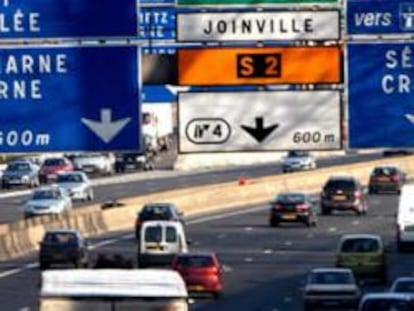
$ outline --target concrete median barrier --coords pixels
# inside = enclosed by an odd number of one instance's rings
[[[375,165],[394,164],[399,166],[409,174],[414,174],[414,156],[409,157],[389,158],[362,163],[344,165],[320,169],[314,171],[300,172],[268,177],[250,179],[247,175],[243,185],[239,184],[238,180],[214,185],[200,186],[145,195],[133,198],[126,198],[121,200],[122,206],[104,209],[97,205],[77,209],[65,216],[48,216],[31,219],[0,226],[0,260],[6,260],[31,253],[37,250],[38,244],[46,229],[53,228],[73,228],[78,229],[86,236],[98,235],[108,231],[133,229],[136,214],[146,202],[173,202],[188,216],[208,212],[227,209],[241,206],[266,203],[279,192],[286,191],[298,191],[319,192],[322,186],[331,175],[353,175],[361,179],[363,183],[368,182],[369,175]]]

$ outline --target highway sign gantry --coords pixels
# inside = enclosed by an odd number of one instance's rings
[[[184,42],[218,42],[241,41],[280,41],[311,40],[338,40],[340,36],[339,10],[327,10],[325,11],[282,11],[224,12],[177,13],[177,40]]]
[[[329,150],[341,148],[340,124],[340,91],[258,91],[254,92],[200,92],[178,93],[179,153],[194,153],[232,151],[309,150]]]
[[[226,85],[254,85],[277,84],[333,84],[342,82],[342,54],[340,46],[330,46],[310,47],[228,47],[195,49],[178,49],[178,85],[198,85],[203,86]]]
[[[56,47],[20,47],[0,48],[0,152],[22,152],[136,150],[140,149],[139,91],[138,77],[139,55],[137,47],[108,46]]]
[[[124,0],[120,1],[104,0],[0,0],[0,40],[33,39],[39,40],[44,39],[65,39],[123,37],[127,37],[136,38],[137,30],[136,0]]]
[[[310,4],[337,4],[339,0],[177,0],[177,5],[193,5],[202,6],[207,5],[211,6],[230,5],[241,6],[262,5],[284,5],[289,4],[293,5]]]
[[[349,43],[347,48],[349,57],[348,62],[348,75],[349,139],[350,148],[414,148],[414,43],[394,42],[376,43]]]

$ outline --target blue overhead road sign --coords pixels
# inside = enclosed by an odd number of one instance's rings
[[[28,47],[8,49],[0,49],[0,152],[86,151],[125,150],[140,150],[140,135],[138,73],[137,75],[139,55],[136,47],[100,46],[98,47]]]
[[[177,9],[174,7],[142,7],[139,12],[139,40],[175,40],[176,36],[176,13]]]
[[[108,0],[0,0],[0,39],[24,39],[61,38],[130,37],[136,37],[137,33],[137,27],[136,0],[124,0],[120,1]]]
[[[349,143],[351,148],[414,148],[414,43],[389,43],[371,44],[367,43],[361,44],[354,43],[348,45],[349,96],[348,100],[349,112]]]
[[[372,35],[391,34],[414,33],[414,2],[405,0],[347,0],[347,33],[351,35],[361,35],[368,34]]]

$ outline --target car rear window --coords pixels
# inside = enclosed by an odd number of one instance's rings
[[[414,311],[414,304],[404,300],[393,299],[389,299],[385,298],[383,299],[378,299],[368,300],[363,304],[362,311],[380,311],[378,310],[385,311]]]
[[[59,194],[58,191],[50,190],[38,190],[34,192],[33,195],[32,199],[34,200],[53,199],[57,199],[59,198]]]
[[[414,281],[401,281],[397,283],[394,289],[394,292],[403,293],[414,293]]]
[[[65,161],[62,159],[46,159],[44,162],[44,166],[60,166],[65,164]]]
[[[310,279],[310,283],[317,284],[351,284],[354,282],[350,273],[342,272],[318,272],[316,273],[312,273]]]
[[[9,171],[29,171],[30,169],[30,165],[27,163],[9,163],[6,170]]]
[[[167,226],[166,229],[166,242],[176,242],[177,240],[177,231],[175,227]]]
[[[83,180],[82,175],[80,174],[66,174],[62,175],[58,175],[57,182],[58,183],[64,183],[69,182],[69,183],[73,182],[77,183],[78,182],[82,182]]]
[[[388,167],[383,167],[379,168],[375,168],[373,172],[373,175],[378,176],[390,176],[396,174],[397,172],[396,168]]]
[[[158,243],[162,241],[162,227],[160,226],[155,226],[151,227],[147,227],[145,233],[145,241],[148,242],[153,242]]]
[[[213,265],[215,265],[211,256],[203,255],[195,255],[193,256],[179,256],[177,260],[177,263],[182,266],[189,267],[209,267]]]
[[[341,252],[348,253],[357,253],[370,252],[374,252],[378,251],[380,246],[378,240],[374,239],[365,238],[362,238],[358,239],[348,239],[344,241],[341,247]]]
[[[276,202],[281,203],[304,203],[305,199],[305,195],[292,193],[293,194],[281,194],[277,196],[276,201]]]
[[[346,191],[353,191],[356,189],[356,185],[355,181],[351,180],[329,180],[325,187],[325,189],[330,190],[336,189],[340,189]]]
[[[144,219],[167,220],[171,219],[173,215],[169,206],[164,205],[154,206],[145,206],[140,216]]]
[[[47,243],[66,244],[76,244],[78,243],[78,239],[76,235],[72,233],[47,233],[43,241]]]
[[[307,157],[311,154],[309,152],[305,151],[291,151],[288,153],[288,157]]]

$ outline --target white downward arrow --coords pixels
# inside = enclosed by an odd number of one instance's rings
[[[166,87],[172,94],[176,96],[178,93],[179,92],[187,92],[189,91],[191,87],[189,86],[176,86],[168,84],[167,83]]]
[[[405,116],[410,122],[414,124],[414,115],[410,114],[405,114]]]
[[[84,124],[99,137],[106,143],[109,143],[126,125],[126,124],[130,122],[131,118],[126,118],[115,121],[112,121],[112,109],[101,109],[101,117],[100,121],[97,121],[84,118],[81,118],[81,122]]]

